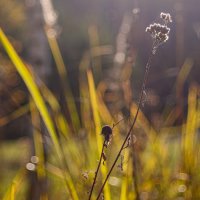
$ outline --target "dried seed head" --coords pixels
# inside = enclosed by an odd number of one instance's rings
[[[169,13],[161,13],[160,16],[164,21],[165,23],[165,25],[164,25],[157,23],[150,24],[146,29],[147,30],[145,31],[150,33],[152,37],[155,42],[156,47],[163,43],[167,41],[169,37],[170,28],[168,28],[166,24],[169,22],[173,22],[172,21],[171,17]]]
[[[171,23],[172,21],[171,15],[168,13],[161,12],[160,17],[160,18],[164,20],[165,23]]]
[[[167,25],[162,25],[160,31],[162,34],[169,34],[170,30],[171,29],[166,26]]]
[[[109,142],[112,134],[112,128],[108,125],[106,125],[102,127],[102,129],[101,133],[104,137],[106,142]]]
[[[169,38],[168,35],[170,31],[170,30],[167,26],[159,24],[153,23],[155,24],[150,24],[150,26],[146,28],[146,32],[149,32],[151,35],[153,39],[157,40],[157,42],[162,43],[162,42],[166,42],[168,39]]]
[[[164,33],[158,32],[160,33],[156,35],[156,39],[161,42],[166,42],[168,39],[168,35],[166,34],[162,34]]]

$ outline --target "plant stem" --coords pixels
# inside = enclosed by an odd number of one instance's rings
[[[103,184],[96,199],[97,200],[99,199],[101,194],[108,179],[117,161],[121,154],[122,150],[123,150],[126,143],[128,139],[129,138],[133,128],[136,122],[137,117],[139,113],[143,98],[146,84],[148,76],[149,71],[153,57],[155,54],[155,47],[153,44],[152,48],[151,53],[149,57],[148,61],[145,68],[145,73],[143,81],[140,95],[138,103],[138,107],[133,121],[130,128],[124,141],[120,149],[112,166],[111,167],[110,171],[109,171]]]
[[[136,200],[140,200],[140,197],[138,187],[137,171],[136,158],[135,149],[134,151],[134,147],[133,132],[132,135],[132,166],[133,170],[132,168],[133,183],[134,188],[136,196]]]
[[[103,157],[103,153],[106,141],[107,140],[104,140],[101,153],[99,162],[96,170],[95,175],[92,186],[90,192],[88,200],[90,200],[92,196],[92,194],[96,181],[98,173],[101,163]]]

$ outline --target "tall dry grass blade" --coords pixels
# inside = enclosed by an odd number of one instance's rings
[[[158,134],[157,133],[155,129],[151,126],[149,121],[145,116],[141,110],[139,114],[138,113],[138,118],[136,124],[136,126],[142,127],[142,128],[145,132],[148,138],[149,137],[152,135],[154,136]],[[138,107],[134,102],[131,105],[130,110],[133,117],[134,115],[134,114],[136,111]]]
[[[10,200],[15,200],[15,189],[16,191],[15,187],[15,183],[13,183],[11,189],[11,195]]]
[[[91,130],[91,119],[92,121],[91,112],[91,107],[89,101],[90,103],[89,95],[90,97],[89,93],[88,82],[86,73],[86,69],[89,67],[90,63],[90,58],[88,53],[86,51],[83,56],[79,65],[79,84],[81,102],[80,105],[81,119],[85,119],[81,121],[83,126],[86,130]]]
[[[58,101],[52,92],[42,83],[41,86],[42,84],[41,92],[42,90],[43,97],[49,104],[54,114],[54,118],[58,129],[60,134],[61,132],[62,134],[65,138],[68,138],[70,132],[70,128],[69,124],[64,116],[61,111],[61,108]]]
[[[96,52],[95,47],[99,47],[99,37],[98,30],[96,25],[91,25],[90,27],[89,25],[88,31],[90,47],[90,53],[91,57],[92,65],[94,71],[94,75],[95,79],[96,79],[100,80],[99,79],[102,75],[102,69],[101,58],[102,57],[94,55],[96,54]]]
[[[186,123],[184,128],[183,126],[183,144],[184,160],[184,164],[186,168],[186,170],[190,170],[193,168],[195,160],[195,155],[196,155],[195,151],[197,135],[197,130],[199,126],[197,123],[197,86],[193,85],[192,85],[189,90],[188,101],[188,110],[187,119]]]
[[[46,177],[45,161],[44,152],[42,136],[40,132],[38,131],[39,129],[40,120],[38,111],[37,111],[35,106],[33,102],[30,100],[31,115],[33,127],[35,127],[38,129],[34,129],[33,132],[33,136],[35,153],[36,159],[38,158],[37,166],[36,171],[37,169],[37,177],[40,183],[45,184],[47,183],[45,183],[47,176]],[[48,200],[48,196],[46,191],[42,191],[41,189],[41,194],[40,199],[43,200]]]
[[[116,145],[120,143],[121,141],[121,135],[118,127],[117,124],[121,122],[120,121],[119,119],[117,120],[114,119],[111,114],[103,99],[103,95],[105,94],[107,87],[105,83],[103,81],[98,84],[97,92],[98,102],[99,114],[101,118],[101,121],[105,124],[113,124],[114,126],[113,132],[115,136],[115,137],[112,138],[112,143],[116,144]],[[121,119],[123,119],[122,117]]]
[[[90,98],[92,109],[94,120],[96,132],[97,145],[99,154],[100,157],[101,151],[101,150],[103,143],[103,139],[100,133],[101,133],[101,123],[99,114],[98,101],[97,99],[95,85],[93,77],[92,72],[91,70],[87,70],[88,83],[89,87]],[[104,189],[104,196],[106,200],[110,200],[111,198],[110,189],[107,183]],[[107,173],[107,169],[106,165],[102,166],[101,164],[101,172],[103,176],[103,178],[105,178]]]
[[[175,85],[176,89],[176,90],[180,90],[183,85],[185,82],[188,76],[191,71],[192,68],[194,64],[194,60],[191,58],[187,58],[181,68],[178,74]]]
[[[182,104],[182,100],[181,102],[179,102],[182,97],[183,93],[184,84],[188,76],[189,75],[194,64],[194,62],[191,58],[187,58],[181,68],[176,79],[174,86],[173,90],[174,88],[176,90],[176,94],[177,102],[181,103]],[[184,105],[179,105],[178,106],[172,109],[167,116],[166,121],[165,119],[164,126],[166,126],[173,125],[174,123],[180,115],[181,111],[182,113],[183,108],[179,107]],[[165,116],[169,109],[167,105],[164,109],[163,114],[161,115]]]
[[[107,88],[106,84],[104,82],[100,82],[102,83],[99,83],[98,87],[96,91],[97,91],[97,95],[99,104],[98,103],[99,107],[98,105],[99,109],[99,114],[101,118],[101,119],[104,123],[109,124],[114,123],[114,120],[109,110],[105,104],[103,99],[103,95],[105,92]]]
[[[4,47],[11,60],[15,66],[18,72],[22,78],[26,85],[35,103],[44,122],[51,137],[53,144],[61,165],[64,167],[63,164],[64,157],[63,156],[62,151],[60,147],[56,132],[52,121],[49,114],[46,106],[45,103],[33,78],[29,71],[20,58],[7,38],[3,32],[1,28],[0,30],[0,41]],[[78,200],[79,199],[73,182],[71,177],[69,173],[65,173],[65,178],[67,186],[71,195],[74,200]]]
[[[54,118],[58,129],[59,129],[59,133],[62,133],[66,139],[70,130],[71,132],[69,124],[61,111],[61,107],[57,99],[53,93],[51,91],[37,75],[30,69],[31,70],[31,74],[40,82],[40,90],[42,91],[41,93],[43,98],[49,105],[54,114]]]
[[[26,172],[24,168],[22,169],[20,169],[17,173],[15,177],[14,177],[10,186],[7,190],[7,191],[3,197],[2,200],[15,200],[16,198],[17,193],[21,188],[22,179],[23,180],[25,178]]]
[[[69,82],[67,79],[67,70],[63,59],[57,42],[56,37],[51,34],[48,34],[48,30],[47,29],[46,33],[50,47],[50,48],[56,64],[58,72],[64,92],[65,100],[67,104],[68,110],[69,108],[70,115],[74,129],[75,131],[79,130],[80,126],[80,122],[77,109],[73,95],[70,87]]]
[[[122,178],[121,191],[120,196],[120,200],[124,200],[127,199],[128,193],[128,180],[130,175],[131,177],[130,170],[131,166],[129,164],[129,152],[130,154],[129,150],[126,150],[124,153],[124,157],[123,161],[124,159],[123,163],[125,160],[125,164],[121,163],[123,164],[123,168],[124,174]]]
[[[88,82],[86,70],[90,65],[90,57],[88,52],[85,52],[82,57],[81,61],[79,65],[79,80],[80,102],[80,113],[82,121],[82,130],[87,131],[87,140],[81,143],[83,146],[83,152],[85,157],[88,161],[89,162],[85,162],[85,167],[90,169],[96,166],[96,154],[97,150],[96,145],[96,137],[93,130],[94,130],[94,122],[92,114],[92,110],[90,102],[90,96]],[[93,152],[89,155],[88,152]]]
[[[41,133],[39,132],[40,122],[39,114],[35,107],[33,102],[30,100],[31,115],[32,123],[33,127],[35,127],[37,128],[33,130],[33,136],[35,152],[35,155],[38,159],[37,167],[37,171],[38,179],[41,180],[45,179],[46,177],[46,173],[44,164],[45,160],[44,155],[43,143]]]
[[[29,111],[29,106],[27,105],[23,105],[25,106],[22,106],[10,114],[6,116],[0,118],[0,127],[4,126],[13,121],[28,113]]]

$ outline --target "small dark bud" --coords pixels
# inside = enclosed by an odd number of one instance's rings
[[[110,138],[112,134],[112,128],[108,125],[106,125],[102,127],[102,129],[101,133],[104,137],[106,142],[109,142],[110,140]]]

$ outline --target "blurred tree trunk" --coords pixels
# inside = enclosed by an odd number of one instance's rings
[[[50,66],[50,56],[51,58],[50,52],[48,47],[48,43],[44,30],[44,19],[41,5],[40,0],[28,0],[26,1],[27,9],[27,16],[28,22],[27,20],[28,28],[28,37],[29,35],[28,41],[29,41],[27,49],[28,58],[28,62],[33,68],[34,72],[38,78],[37,80],[37,84],[39,87],[42,83],[38,80],[42,80],[47,86],[49,85],[49,81],[48,81],[51,74],[52,70]],[[44,180],[38,180],[37,173],[35,172],[30,172],[30,190],[28,195],[28,199],[31,200],[38,200],[42,198],[40,197],[45,195],[47,190],[47,181],[43,179]],[[41,124],[40,128],[43,140],[44,146],[45,144],[44,137],[47,133],[44,123],[43,123],[41,119]],[[34,142],[32,138],[32,156],[36,155],[35,154],[34,146]],[[31,135],[33,131],[31,129],[31,126],[30,129]],[[44,150],[46,149],[43,145]]]

